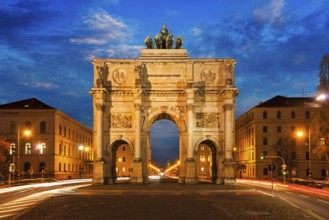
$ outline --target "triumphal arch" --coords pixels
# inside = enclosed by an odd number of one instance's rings
[[[208,145],[212,153],[212,177],[214,182],[218,184],[235,184],[233,152],[234,142],[234,120],[235,98],[239,92],[234,85],[234,72],[235,60],[231,58],[199,58],[195,59],[189,58],[187,50],[181,48],[182,43],[177,40],[174,47],[172,47],[173,42],[158,43],[156,38],[157,48],[153,44],[151,38],[145,38],[147,48],[141,50],[140,56],[136,59],[97,59],[93,60],[94,70],[94,87],[89,91],[93,98],[94,144],[96,151],[96,159],[94,163],[93,184],[100,184],[115,183],[115,151],[122,143],[127,145],[132,155],[130,173],[132,183],[144,183],[148,181],[148,167],[151,162],[149,130],[153,123],[162,119],[168,119],[177,125],[179,132],[179,155],[180,165],[179,182],[189,184],[198,183],[198,150],[200,145]],[[167,37],[163,35],[157,38]]]

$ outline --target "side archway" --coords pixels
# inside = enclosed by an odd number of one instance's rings
[[[197,155],[197,171],[199,179],[205,178],[206,179],[210,179],[211,183],[216,183],[216,181],[218,177],[218,171],[219,163],[218,165],[219,157],[219,153],[222,152],[222,149],[218,143],[219,142],[210,138],[203,138],[198,141],[195,146],[195,155]]]
[[[122,139],[117,139],[112,142],[109,146],[109,151],[110,162],[109,166],[110,172],[110,183],[114,183],[118,182],[118,177],[125,177],[125,179],[129,179],[131,174],[132,161],[134,157],[134,152],[132,143],[127,139],[125,138],[120,138]]]

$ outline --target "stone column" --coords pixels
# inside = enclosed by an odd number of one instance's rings
[[[105,106],[103,103],[104,102],[100,102],[95,104],[96,110],[96,137],[95,135],[96,141],[96,158],[94,162],[93,173],[93,181],[92,179],[93,184],[104,184],[104,168],[103,147],[103,122]]]
[[[194,112],[193,114],[194,108],[194,93],[195,89],[193,88],[188,88],[190,89],[186,89],[187,95],[187,122],[188,126],[187,131],[187,145],[188,143],[187,150],[187,160],[185,161],[186,169],[185,183],[188,184],[193,184],[197,183],[196,170],[197,169],[195,160],[194,159],[194,148],[193,141],[194,121]]]
[[[141,128],[140,124],[141,112],[140,113],[141,104],[139,102],[135,102],[134,104],[135,110],[135,160],[138,161],[138,160],[141,161]]]
[[[228,184],[227,185],[236,183],[234,171],[234,167],[235,163],[233,159],[233,122],[233,104],[224,104],[224,111],[225,117],[224,126],[224,146],[225,150],[224,155],[225,155],[224,162],[224,184]]]
[[[142,177],[143,166],[142,168],[143,163],[141,153],[141,128],[140,124],[141,118],[141,101],[140,99],[136,99],[134,103],[135,111],[135,157],[133,163],[132,182],[133,183],[143,183],[143,175]]]

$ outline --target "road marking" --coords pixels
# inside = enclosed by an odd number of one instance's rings
[[[284,192],[288,194],[294,194],[292,192],[286,191]]]
[[[300,197],[309,198],[309,196],[307,196],[299,194]]]
[[[318,201],[328,204],[329,204],[329,202],[327,201],[322,200],[318,199]]]

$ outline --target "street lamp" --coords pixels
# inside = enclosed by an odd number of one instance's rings
[[[309,174],[308,172],[309,182],[312,177],[312,173],[311,160],[311,138],[310,127],[308,127],[308,144],[307,142],[308,146],[309,154],[308,160],[309,158],[308,164],[309,162]],[[302,131],[298,131],[297,134],[298,137],[300,137],[304,136],[304,132]]]

